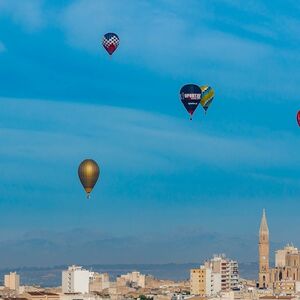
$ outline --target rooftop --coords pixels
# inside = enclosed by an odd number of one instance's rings
[[[288,296],[263,296],[258,299],[267,299],[265,300],[270,299],[276,299],[281,300],[279,299],[286,300],[294,299],[296,297]]]
[[[26,292],[30,295],[33,296],[59,296],[58,294],[49,292],[39,291],[32,291],[30,292]]]

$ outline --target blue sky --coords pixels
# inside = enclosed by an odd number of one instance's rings
[[[300,71],[300,5],[294,1],[247,1],[247,5],[233,0],[179,1],[118,1],[78,0],[70,1],[0,0],[0,134],[1,138],[0,157],[0,253],[29,247],[27,261],[12,262],[10,257],[0,258],[0,263],[8,266],[16,264],[31,265],[66,263],[63,257],[44,258],[50,242],[64,251],[67,246],[53,238],[54,234],[82,238],[82,227],[96,254],[90,256],[88,263],[198,261],[215,252],[225,252],[244,261],[254,261],[256,257],[256,237],[262,208],[266,208],[273,241],[280,244],[290,241],[300,244],[299,236],[300,182],[299,129],[296,123],[296,114],[300,107],[298,91]],[[180,87],[187,83],[209,84],[215,89],[216,97],[206,116],[199,107],[192,123],[189,119],[178,97]],[[77,177],[77,165],[86,157],[94,158],[101,166],[101,176],[90,201],[86,201]],[[111,59],[100,45],[102,35],[110,31],[117,32],[121,40],[119,48]],[[86,253],[82,251],[66,262],[86,263]],[[108,238],[113,240],[105,254],[101,255],[102,242]],[[131,254],[142,250],[143,256],[133,254],[120,258],[128,245],[132,246]],[[175,245],[173,256],[163,254],[168,243]]]

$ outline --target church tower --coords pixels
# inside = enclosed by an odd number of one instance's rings
[[[269,269],[269,232],[265,211],[264,209],[263,212],[259,232],[259,284],[259,288],[267,288],[269,285],[270,278]]]

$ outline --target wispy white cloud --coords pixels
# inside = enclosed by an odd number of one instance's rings
[[[177,12],[181,11],[176,3],[177,11],[172,9],[172,5],[160,10],[153,4],[142,2],[134,5],[120,4],[116,5],[108,1],[97,1],[93,0],[83,1],[78,0],[71,4],[62,15],[62,23],[68,38],[72,44],[91,51],[99,51],[101,36],[104,32],[116,30],[120,35],[122,51],[130,61],[146,63],[150,67],[167,69],[171,72],[180,73],[187,69],[192,70],[192,65],[199,64],[206,61],[215,62],[225,62],[229,64],[246,64],[250,65],[254,62],[258,63],[269,55],[268,47],[253,41],[237,37],[230,33],[210,29],[205,22],[207,16],[211,17],[204,7],[200,9],[195,4],[195,10],[201,11],[199,22],[202,26],[193,26],[194,15],[189,23],[189,16],[184,16]]]
[[[12,0],[6,1],[8,0],[0,0],[0,14],[8,14],[12,18],[15,23],[19,24],[27,30],[30,31],[34,31],[42,28],[45,23],[45,17],[43,7],[43,0],[28,0],[24,1]]]
[[[300,145],[297,137],[285,132],[268,132],[261,136],[257,128],[257,135],[250,137],[241,137],[227,133],[215,133],[199,131],[191,127],[189,122],[167,116],[125,108],[61,103],[45,101],[15,100],[11,99],[7,100],[2,99],[4,110],[2,110],[1,135],[6,141],[0,151],[1,155],[18,158],[33,158],[37,160],[51,160],[72,161],[88,154],[94,153],[105,161],[109,166],[126,169],[129,165],[132,169],[147,171],[154,170],[169,171],[185,163],[186,157],[191,161],[233,168],[237,168],[241,164],[245,167],[263,168],[275,166],[295,166],[300,164],[300,159],[296,152]],[[12,116],[19,121],[10,125]],[[195,149],[201,149],[201,151],[191,151],[189,144]]]
[[[245,6],[241,6],[233,1],[215,1],[205,2],[191,1],[188,6],[178,1],[149,2],[145,1],[133,2],[118,2],[90,0],[76,0],[60,7],[48,6],[43,5],[43,1],[30,0],[23,2],[17,1],[5,2],[0,0],[3,12],[9,13],[15,21],[31,30],[42,28],[45,24],[61,28],[70,44],[90,52],[105,55],[101,45],[101,39],[104,32],[111,31],[119,32],[121,39],[121,45],[114,59],[123,64],[138,65],[158,73],[174,77],[204,78],[224,91],[228,91],[229,82],[233,83],[239,81],[238,85],[230,84],[230,93],[243,91],[248,94],[256,86],[255,92],[262,94],[276,91],[278,98],[285,97],[292,102],[299,87],[294,79],[299,71],[299,63],[297,57],[297,50],[287,47],[287,39],[294,45],[298,45],[298,21],[292,17],[287,17],[285,12],[280,12],[280,18],[274,18],[272,9],[262,2],[252,1]],[[251,17],[242,19],[243,13],[250,13]],[[282,71],[283,63],[286,71]],[[296,74],[291,78],[290,73]]]
[[[284,101],[296,101],[298,86],[291,74],[299,74],[299,63],[297,59],[293,59],[298,51],[281,42],[289,37],[289,41],[295,44],[297,34],[288,33],[290,26],[295,33],[297,29],[295,21],[285,21],[286,25],[278,24],[278,19],[287,20],[283,13],[283,18],[272,18],[273,12],[261,2],[261,6],[253,2],[245,8],[227,1],[209,2],[193,2],[187,7],[179,2],[169,3],[166,7],[161,5],[159,10],[157,4],[142,1],[129,4],[124,2],[116,4],[109,1],[101,1],[91,0],[85,1],[77,0],[61,11],[61,25],[70,44],[90,52],[105,55],[101,48],[101,37],[104,32],[115,31],[121,36],[121,43],[117,54],[113,59],[123,64],[138,65],[158,73],[178,78],[202,78],[221,89],[229,98],[231,94],[242,93],[247,94],[252,93],[255,85],[255,94],[266,95],[266,101],[274,98],[268,93],[275,93],[277,100],[284,97]],[[251,18],[247,13],[241,20],[240,12],[250,12]],[[259,7],[261,14],[254,14]],[[286,66],[282,72],[282,64]],[[223,10],[217,9],[221,6]]]
[[[299,27],[298,14],[300,13],[299,4],[294,1],[277,2],[255,1],[247,1],[247,3],[231,0],[211,0],[207,6],[207,8],[212,10],[213,16],[210,21],[212,21],[214,17],[216,21],[212,26],[216,26],[220,30],[228,31],[246,39],[255,41],[261,44],[270,45],[275,49],[283,49],[290,50],[291,43],[293,48],[298,48],[299,42]]]

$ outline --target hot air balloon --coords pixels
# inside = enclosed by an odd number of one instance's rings
[[[192,116],[194,112],[198,106],[200,102],[202,93],[200,87],[194,84],[187,84],[182,87],[180,91],[180,97],[183,104],[190,115],[190,120],[192,120]]]
[[[300,109],[297,114],[297,121],[300,128]]]
[[[214,98],[214,94],[215,94],[213,89],[209,86],[201,86],[200,88],[202,92],[202,94],[201,98],[200,103],[205,111],[205,113],[208,109]]]
[[[106,33],[103,37],[102,44],[104,48],[105,48],[109,55],[112,55],[117,48],[118,48],[120,40],[119,39],[118,35],[114,33]]]
[[[81,182],[86,192],[88,199],[90,196],[90,194],[98,179],[100,171],[98,165],[94,160],[90,159],[85,159],[85,160],[81,162],[78,168],[78,175]]]

